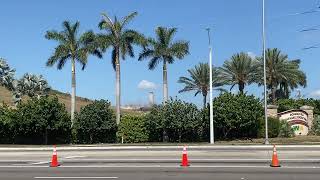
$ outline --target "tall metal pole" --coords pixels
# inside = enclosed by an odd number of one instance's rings
[[[265,126],[265,144],[269,144],[268,133],[268,125],[267,108],[267,91],[266,74],[266,57],[265,53],[266,49],[265,27],[265,0],[262,0],[262,29],[263,47],[263,52],[264,70],[264,108]]]
[[[210,32],[210,28],[205,29],[208,31],[209,48],[209,67],[210,71],[209,75],[210,81],[210,144],[214,144],[214,133],[213,116],[213,106],[212,102],[213,104],[212,85],[212,50],[211,43]]]

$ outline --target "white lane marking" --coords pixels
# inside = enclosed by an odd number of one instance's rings
[[[34,177],[34,179],[118,179],[118,177]]]
[[[115,159],[109,158],[111,159],[96,159],[90,158],[92,159],[75,159],[78,161],[140,161],[146,161],[144,160],[151,161],[181,161],[181,159],[160,159],[162,158],[156,159],[147,159],[149,158],[141,159],[136,158],[120,159]],[[220,158],[214,159],[203,159],[199,158],[197,159],[189,158],[190,161],[271,161],[271,159],[218,159]],[[320,159],[280,159],[278,160],[289,161],[320,161]],[[64,159],[68,159],[67,157]]]
[[[80,158],[87,157],[85,156],[67,156],[69,157],[65,157],[62,159],[67,159]]]
[[[33,165],[38,165],[51,163],[48,161],[41,161],[43,162],[30,163]]]

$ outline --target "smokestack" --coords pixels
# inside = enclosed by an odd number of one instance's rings
[[[154,104],[154,92],[149,92],[148,98],[149,102],[149,106],[153,106]]]

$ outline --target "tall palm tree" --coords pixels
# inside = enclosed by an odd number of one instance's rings
[[[185,87],[178,92],[180,93],[184,92],[195,91],[195,96],[196,96],[200,93],[202,94],[203,98],[203,108],[205,108],[207,103],[207,95],[209,91],[210,87],[210,77],[209,79],[210,74],[209,69],[210,71],[209,64],[207,63],[199,63],[201,64],[197,65],[193,68],[188,70],[190,77],[183,77],[183,76],[179,78],[178,83],[182,83]],[[221,78],[219,74],[219,72],[217,68],[213,68],[212,80],[212,86],[215,87],[219,87],[223,85],[224,83]],[[216,90],[222,91],[226,91],[224,89],[220,88]]]
[[[294,60],[290,61],[288,58],[288,55],[284,54],[277,48],[271,49],[266,49],[266,68],[267,82],[267,86],[271,91],[271,100],[274,105],[277,99],[276,92],[278,88],[284,91],[288,94],[290,88],[292,90],[300,86],[306,86],[306,76],[304,72],[300,70],[300,60]],[[263,58],[258,58],[259,64],[258,73],[259,81],[259,85],[263,85]]]
[[[57,69],[61,70],[64,66],[67,61],[71,60],[72,83],[71,104],[71,121],[73,126],[74,115],[75,111],[76,82],[76,66],[75,64],[77,60],[82,66],[82,71],[86,67],[88,56],[89,54],[94,55],[102,59],[101,53],[97,49],[96,36],[92,31],[88,31],[80,35],[78,34],[80,22],[77,22],[73,24],[68,21],[63,21],[62,26],[63,30],[59,32],[54,30],[46,32],[45,38],[49,40],[54,40],[58,42],[58,46],[56,47],[54,52],[52,56],[48,60],[46,64],[47,66],[51,67],[55,64],[57,64]]]
[[[245,85],[250,84],[256,81],[254,74],[256,73],[256,65],[255,61],[246,53],[242,52],[236,54],[232,56],[230,60],[225,61],[222,67],[220,68],[219,69],[221,77],[226,83],[227,84],[231,85],[230,91],[235,85],[239,85],[238,86],[240,93],[243,93],[245,86]]]
[[[1,58],[0,59],[0,85],[5,87],[10,90],[12,90],[12,84],[14,79],[15,71],[15,70],[10,68],[10,67],[7,63],[5,59]]]
[[[128,29],[127,26],[137,14],[137,12],[134,12],[126,16],[120,21],[116,16],[113,21],[107,14],[102,14],[102,19],[98,26],[101,30],[105,30],[106,33],[98,35],[98,39],[99,45],[102,51],[105,52],[107,48],[112,47],[112,56],[111,54],[113,68],[115,69],[116,73],[116,121],[118,125],[120,122],[121,89],[120,85],[120,56],[124,60],[128,54],[130,57],[134,57],[133,45],[140,45],[145,46],[145,39],[143,35],[136,31],[131,29]]]
[[[174,36],[178,30],[176,28],[172,28],[158,27],[156,30],[156,38],[149,38],[148,41],[149,46],[140,53],[139,60],[150,59],[149,64],[149,69],[152,70],[162,61],[163,65],[163,103],[165,104],[168,99],[168,92],[167,71],[167,64],[171,64],[175,62],[175,58],[179,59],[183,59],[189,52],[189,42],[182,40],[177,41],[173,41]]]

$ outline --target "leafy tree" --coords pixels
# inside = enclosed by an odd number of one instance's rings
[[[39,98],[38,99],[42,96],[45,96],[49,94],[50,88],[47,81],[46,81],[42,75],[37,76],[32,74],[26,73],[22,78],[14,83],[14,88],[13,99],[15,103],[15,104],[19,104],[23,95],[26,95],[32,98],[35,97]]]
[[[280,124],[279,137],[293,137],[294,135],[294,133],[291,127],[288,123],[287,121],[280,121]]]
[[[120,79],[120,55],[124,61],[127,55],[134,57],[133,45],[145,45],[145,39],[143,35],[136,31],[131,29],[128,29],[127,26],[137,14],[137,12],[133,12],[119,21],[116,16],[112,22],[111,18],[106,14],[102,14],[103,19],[98,25],[101,30],[105,30],[107,33],[98,35],[98,40],[101,50],[105,52],[107,48],[112,47],[112,65],[116,72],[116,121],[118,125],[120,122],[120,111],[121,89],[120,84],[121,86]]]
[[[180,100],[171,99],[164,105],[158,106],[154,106],[150,113],[146,117],[146,122],[148,129],[150,132],[150,137],[155,138],[150,141],[158,141],[162,139],[164,141],[179,141],[177,142],[199,140],[200,138],[199,133],[198,133],[201,128],[201,113],[194,104],[184,102]],[[161,138],[161,132],[167,132],[168,140],[165,134]]]
[[[263,108],[258,99],[253,96],[247,96],[244,94],[240,94],[236,95],[229,93],[224,93],[215,98],[213,102],[213,115],[214,125],[218,133],[216,134],[222,134],[224,139],[225,138],[253,137],[256,137],[258,132],[259,126],[259,121],[262,117],[263,113]]]
[[[201,64],[195,66],[193,69],[189,69],[188,71],[190,75],[190,78],[186,77],[180,77],[178,81],[178,83],[184,84],[185,87],[181,90],[178,93],[191,91],[196,91],[195,96],[199,94],[200,92],[203,96],[203,108],[205,108],[207,103],[207,95],[210,90],[209,66],[208,63],[199,63]],[[217,68],[213,68],[212,82],[212,86],[214,87],[218,87],[223,85],[223,82],[220,77]],[[225,90],[221,88],[220,88],[216,90],[223,91]]]
[[[10,109],[8,106],[4,105],[5,106],[0,106],[0,143],[3,144],[10,144],[14,142],[15,133],[13,129],[14,129],[13,122],[16,118],[17,120],[17,111],[14,109]]]
[[[102,100],[100,100],[81,108],[80,112],[76,115],[74,128],[77,132],[77,139],[78,143],[106,143],[115,142],[116,138],[116,134],[117,128],[115,119],[113,111],[110,106],[110,102]]]
[[[42,143],[46,144],[51,143],[70,143],[70,119],[68,114],[65,108],[64,104],[60,103],[57,97],[41,97],[40,99],[36,98],[29,100],[25,103],[20,104],[17,108],[18,118],[14,120],[14,125],[16,134],[15,141],[17,143],[34,143],[38,144]]]
[[[268,117],[268,135],[271,139],[272,138],[278,137],[280,129],[280,120],[277,118]],[[260,125],[258,137],[263,138],[261,137],[265,138],[265,122],[264,118],[261,118],[260,121]]]
[[[81,23],[77,22],[73,24],[68,21],[63,21],[62,26],[63,30],[59,32],[54,30],[46,32],[45,38],[49,40],[54,40],[58,42],[58,46],[56,47],[52,56],[48,60],[46,64],[50,67],[57,63],[57,67],[60,71],[64,67],[65,63],[69,60],[71,60],[72,72],[72,82],[71,105],[71,127],[73,124],[75,109],[76,84],[76,70],[75,61],[79,62],[82,66],[82,71],[86,66],[89,53],[90,54],[94,55],[102,59],[101,53],[97,50],[96,35],[92,31],[88,31],[80,35],[79,34],[79,27]]]
[[[126,143],[137,143],[144,142],[148,141],[149,135],[149,133],[145,124],[145,118],[142,116],[129,116],[127,115],[123,117],[119,125],[119,127],[118,134],[120,138],[123,138],[123,141]]]
[[[277,89],[280,88],[280,93],[278,94],[283,94],[284,98],[289,96],[289,89],[294,90],[293,89],[298,87],[299,85],[305,87],[306,85],[306,74],[299,69],[300,60],[294,60],[290,61],[287,54],[283,54],[279,49],[276,48],[272,49],[266,49],[266,68],[267,82],[267,86],[271,91],[271,100],[274,105],[277,99]],[[258,68],[257,75],[259,85],[263,85],[263,57],[258,58],[259,64]]]
[[[310,134],[316,135],[319,136],[320,134],[320,117],[319,115],[315,115],[314,118],[313,123],[312,125]]]
[[[243,93],[245,86],[257,81],[255,78],[256,71],[256,67],[257,63],[246,53],[242,52],[236,54],[232,56],[230,60],[225,61],[222,67],[220,69],[219,67],[221,79],[225,81],[227,85],[228,84],[231,85],[231,90],[235,85],[239,85],[238,86],[240,93]]]
[[[1,58],[0,59],[0,86],[3,86],[10,90],[12,90],[12,86],[13,86],[12,84],[14,79],[15,71],[15,70],[10,68],[10,67],[7,63],[5,59]]]
[[[150,59],[149,64],[149,69],[154,70],[157,65],[162,61],[163,65],[163,103],[165,104],[168,99],[168,93],[167,70],[167,64],[171,64],[175,62],[175,58],[179,59],[183,59],[189,52],[189,42],[181,40],[173,41],[174,36],[178,30],[176,28],[172,28],[158,27],[156,30],[156,38],[148,38],[148,47],[146,48],[140,53],[139,60]]]

